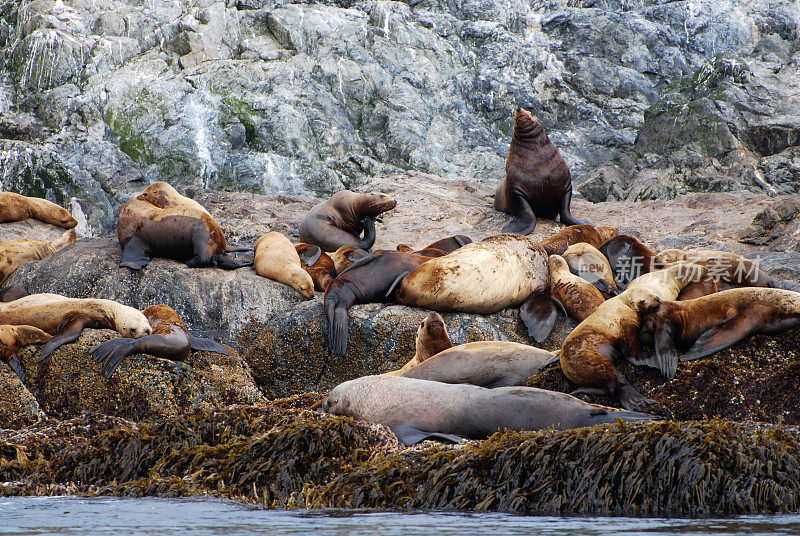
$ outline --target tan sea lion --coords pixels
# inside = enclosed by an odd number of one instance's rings
[[[0,284],[4,283],[8,277],[16,271],[20,266],[29,261],[34,260],[40,260],[46,257],[70,244],[74,243],[76,239],[76,234],[73,228],[64,232],[60,237],[53,241],[49,242],[34,240],[12,240],[0,242]]]
[[[659,270],[643,275],[631,282],[625,291],[600,305],[595,312],[582,322],[568,335],[563,344],[560,356],[562,369],[567,379],[581,387],[573,393],[617,395],[625,409],[639,409],[649,402],[633,388],[612,363],[619,357],[623,357],[635,364],[660,368],[651,350],[643,348],[640,342],[638,316],[656,297],[662,300],[674,299],[687,284],[705,276],[707,269],[703,266],[686,263],[680,263],[663,270]]]
[[[520,316],[528,329],[530,335],[538,341],[544,340],[552,329],[557,314],[550,298],[550,283],[546,252],[537,244],[525,236],[513,234],[500,234],[480,241],[468,244],[443,257],[434,258],[411,272],[402,279],[396,298],[399,303],[418,306],[443,312],[493,313],[508,307],[517,307],[521,305]]]
[[[610,226],[602,226],[594,227],[586,224],[567,227],[559,231],[553,235],[544,239],[539,242],[542,247],[548,252],[548,255],[557,254],[572,245],[583,242],[599,248],[618,234],[618,228]]]
[[[292,286],[306,298],[312,298],[314,294],[314,283],[310,275],[302,268],[300,258],[293,244],[281,233],[274,231],[265,234],[259,238],[255,246],[254,267],[258,275]]]
[[[180,196],[168,183],[156,182],[146,188],[143,193],[127,202],[122,208],[118,221],[118,238],[123,251],[120,265],[136,269],[144,268],[154,255],[184,261],[188,267],[216,266],[226,269],[233,269],[252,264],[252,261],[233,259],[227,256],[228,250],[224,234],[215,220],[193,200]],[[151,200],[161,205],[152,204]]]
[[[71,229],[77,225],[77,220],[73,218],[69,211],[53,202],[40,198],[24,196],[13,192],[0,192],[0,223],[21,221],[28,218],[32,218],[67,229]]]
[[[569,315],[578,320],[582,321],[589,317],[605,299],[599,290],[593,285],[584,279],[572,273],[566,261],[560,255],[550,255],[548,260],[551,280],[551,297],[559,301],[563,306]]]
[[[28,325],[36,327],[54,336],[41,350],[39,360],[43,360],[59,346],[77,340],[83,328],[104,328],[113,329],[127,337],[138,338],[151,334],[152,329],[146,317],[137,309],[107,299],[79,299],[44,293],[26,296],[8,303],[0,303],[0,324],[19,325]]]
[[[370,255],[370,253],[362,249],[349,246],[342,246],[335,251],[329,254],[334,263],[337,274],[341,274],[346,269],[355,262]]]
[[[381,375],[363,377],[341,383],[334,388],[322,405],[324,411],[331,414],[348,416],[356,419],[388,426],[403,444],[410,446],[426,439],[435,439],[457,442],[463,438],[483,439],[502,429],[525,431],[551,428],[562,430],[613,422],[617,419],[632,421],[659,419],[651,415],[614,409],[587,403],[564,393],[524,387],[503,387],[491,389],[465,384],[451,384],[411,378]]]
[[[213,340],[192,335],[187,329],[176,311],[167,305],[161,304],[147,307],[142,312],[149,322],[153,329],[152,334],[136,339],[126,337],[111,339],[94,347],[90,352],[96,362],[103,362],[103,373],[106,378],[110,378],[127,356],[137,354],[146,354],[174,361],[185,361],[193,350],[216,352],[228,356],[228,350],[220,344]]]
[[[315,290],[322,292],[326,290],[328,285],[337,275],[334,260],[318,246],[310,244],[301,243],[294,246],[300,258],[301,262],[301,267],[311,276]]]
[[[625,289],[630,281],[657,268],[654,261],[656,252],[634,237],[626,235],[617,235],[601,246],[596,246],[607,259],[614,273],[614,278],[619,289]]]
[[[605,256],[595,247],[586,243],[577,243],[569,246],[561,255],[569,266],[572,273],[579,276],[588,281],[609,297],[616,295],[618,289],[614,279],[614,274]]]
[[[428,359],[434,355],[453,346],[442,317],[437,312],[430,312],[427,316],[421,323],[416,335],[415,346],[416,350],[415,354],[404,366],[397,370],[385,373],[387,375],[392,375],[401,376],[404,372]]]
[[[527,235],[533,231],[537,222],[537,216],[552,219],[559,214],[562,223],[567,226],[587,223],[575,219],[570,212],[570,205],[572,197],[572,187],[570,171],[559,151],[549,139],[542,124],[527,110],[518,107],[515,114],[514,129],[506,164],[506,177],[495,193],[494,206],[496,210],[510,214],[512,218],[503,228],[503,232]]]
[[[16,353],[19,348],[31,344],[46,343],[51,339],[51,335],[36,327],[25,325],[0,325],[0,360],[8,364],[24,384],[26,377],[26,371],[23,364]]]
[[[366,250],[371,248],[375,240],[374,221],[383,213],[396,207],[396,201],[381,193],[362,194],[344,190],[336,193],[328,199],[319,203],[306,214],[300,224],[299,235],[302,242],[318,245],[326,251],[334,251],[344,245]],[[364,238],[358,238],[363,230]]]
[[[737,254],[725,251],[709,250],[691,250],[669,249],[661,252],[656,256],[655,261],[658,265],[664,266],[676,262],[684,261],[707,266],[709,276],[736,285],[775,288],[775,282],[765,271],[760,268],[758,261],[753,261]]]

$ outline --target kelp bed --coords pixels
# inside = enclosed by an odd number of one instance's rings
[[[199,413],[159,423],[136,424],[122,419],[89,414],[68,421],[44,422],[23,431],[2,431],[0,442],[0,495],[57,494],[65,493],[164,497],[211,495],[276,508],[372,508],[489,510],[527,514],[568,514],[694,516],[798,511],[800,484],[800,438],[795,428],[736,424],[718,420],[680,423],[663,421],[630,426],[622,423],[562,432],[503,432],[483,441],[472,441],[456,446],[425,445],[403,450],[386,428],[304,410],[317,396],[307,395],[258,407],[238,406],[211,413]]]

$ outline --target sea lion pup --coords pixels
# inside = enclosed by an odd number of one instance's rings
[[[138,310],[111,300],[90,298],[84,299],[70,298],[54,294],[45,293],[26,296],[8,303],[0,303],[0,324],[19,325],[28,325],[36,327],[54,336],[41,350],[38,361],[44,360],[59,346],[77,340],[83,328],[103,328],[114,329],[126,337],[139,338],[151,334],[152,329],[146,317]]]
[[[468,384],[449,384],[412,378],[379,375],[362,377],[342,383],[334,388],[321,406],[329,414],[348,416],[356,419],[388,426],[404,445],[410,446],[426,439],[460,442],[463,438],[483,439],[502,429],[530,431],[552,427],[561,430],[611,423],[616,419],[635,421],[659,419],[651,415],[614,409],[585,402],[564,393],[524,387],[505,387],[490,389]]]
[[[274,231],[265,234],[259,238],[255,247],[254,264],[255,270],[260,276],[280,282],[293,287],[305,297],[311,299],[314,295],[314,283],[310,275],[302,268],[300,256],[292,243],[281,233]]]
[[[16,285],[12,285],[0,291],[0,302],[10,302],[31,294],[23,287]]]
[[[445,238],[428,245],[420,251],[429,250],[439,250],[445,253],[450,253],[472,242],[470,238],[464,235],[453,235],[455,236]],[[414,252],[413,248],[405,244],[399,244],[396,249],[402,252]]]
[[[445,256],[432,259],[404,277],[397,292],[396,300],[402,304],[419,306],[443,312],[493,313],[508,307],[520,307],[520,316],[532,337],[538,341],[544,340],[549,334],[555,322],[556,310],[550,298],[550,283],[547,255],[543,248],[525,236],[513,234],[501,234],[468,244]]]
[[[388,375],[400,376],[411,368],[423,362],[433,356],[453,346],[442,317],[437,312],[430,312],[427,316],[421,323],[417,331],[415,343],[416,349],[415,355],[401,368],[384,374]]]
[[[8,277],[12,274],[23,264],[32,260],[40,260],[46,257],[70,244],[74,243],[76,239],[76,234],[73,228],[64,232],[60,237],[53,241],[49,242],[34,240],[13,240],[0,242],[0,284],[4,283]]]
[[[326,251],[334,251],[344,245],[366,250],[371,248],[375,240],[374,221],[383,213],[396,207],[396,201],[381,193],[364,194],[343,190],[316,205],[304,216],[299,228],[299,235],[302,242],[318,245]],[[363,230],[364,238],[358,238]]]
[[[550,255],[548,260],[551,280],[551,297],[559,301],[565,309],[568,314],[579,321],[583,321],[590,316],[605,299],[599,290],[593,285],[584,279],[572,273],[566,261],[560,255]]]
[[[215,266],[226,269],[233,269],[253,264],[248,260],[236,260],[227,256],[228,250],[224,234],[215,220],[196,202],[182,196],[166,183],[156,182],[146,188],[143,193],[127,202],[121,210],[118,221],[118,238],[123,251],[120,265],[136,269],[144,268],[154,255],[184,261],[188,267]]]
[[[655,261],[658,265],[664,266],[675,262],[684,261],[707,266],[709,276],[736,285],[775,288],[775,282],[766,272],[759,267],[758,261],[752,261],[740,255],[726,251],[708,250],[692,250],[688,251],[677,249],[669,249],[661,252],[656,256]]]
[[[591,245],[586,243],[578,243],[568,247],[561,255],[569,266],[572,273],[579,276],[588,281],[609,297],[617,294],[618,289],[614,279],[614,274],[607,259],[598,249]]]
[[[408,253],[390,251],[383,254],[364,257],[346,269],[328,285],[324,298],[324,305],[329,337],[329,346],[333,354],[339,356],[345,354],[348,338],[348,310],[352,305],[361,303],[384,302],[390,300],[401,277],[432,258]]]
[[[337,275],[335,264],[331,257],[318,246],[310,244],[300,243],[295,246],[296,251],[300,257],[301,267],[310,275],[316,291],[324,292],[329,284]]]
[[[349,246],[342,246],[332,253],[329,254],[334,263],[337,274],[341,274],[346,269],[355,262],[370,255],[370,253],[362,249]]]
[[[11,192],[0,192],[0,223],[21,221],[28,218],[32,218],[67,229],[75,228],[78,222],[69,211],[55,203],[42,198],[30,197]]]
[[[200,337],[193,336],[187,329],[176,311],[167,305],[161,304],[147,307],[142,312],[149,322],[153,329],[152,334],[136,339],[124,337],[109,340],[94,347],[90,352],[96,362],[103,362],[103,373],[106,378],[110,378],[127,356],[141,353],[174,361],[185,361],[190,354],[192,350],[210,351],[228,355],[228,350],[216,341]]]
[[[506,177],[495,193],[494,206],[496,210],[510,214],[512,218],[503,228],[503,232],[527,235],[533,231],[537,222],[537,216],[552,219],[559,214],[562,224],[569,225],[586,224],[573,217],[570,212],[572,193],[571,175],[566,163],[558,150],[549,139],[542,124],[527,110],[519,108],[515,112],[514,129],[506,164]]]
[[[668,371],[670,378],[674,377],[680,352],[682,361],[696,360],[726,348],[753,334],[778,334],[800,325],[800,293],[779,289],[750,287],[725,290],[712,295],[685,301],[652,301],[640,315],[640,338],[644,344],[654,344],[656,358],[663,369]]]
[[[590,225],[575,225],[563,229],[551,236],[544,239],[539,242],[542,247],[548,252],[548,255],[557,254],[572,245],[583,242],[598,248],[602,246],[618,234],[618,228],[610,226],[602,226],[594,227]]]
[[[16,353],[19,348],[31,344],[46,343],[51,339],[51,335],[36,327],[25,325],[0,325],[0,360],[8,364],[11,369],[15,372],[21,382],[25,382],[27,374],[24,366]]]
[[[600,252],[606,257],[613,271],[615,281],[619,289],[625,289],[632,280],[657,268],[654,260],[657,253],[633,236],[625,235],[618,235],[599,247]]]
[[[633,388],[613,364],[616,358],[624,357],[636,365],[644,365],[661,368],[650,350],[643,348],[639,338],[638,314],[651,305],[656,297],[662,300],[674,299],[687,284],[704,276],[707,270],[704,266],[682,263],[643,275],[633,281],[624,292],[600,305],[593,314],[583,321],[568,335],[563,344],[560,356],[562,369],[567,379],[581,387],[572,393],[581,393],[617,396],[625,409],[638,409],[650,402]]]

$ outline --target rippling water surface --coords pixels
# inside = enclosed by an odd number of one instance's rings
[[[0,498],[0,534],[27,535],[62,534],[123,535],[267,535],[276,536],[313,534],[323,536],[384,536],[561,535],[601,535],[612,534],[635,535],[673,534],[688,535],[727,535],[748,534],[755,535],[800,534],[800,516],[755,516],[708,520],[682,519],[520,517],[502,514],[362,512],[356,511],[276,511],[253,509],[235,503],[212,500],[192,500],[49,497]]]

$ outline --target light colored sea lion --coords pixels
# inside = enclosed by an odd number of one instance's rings
[[[493,313],[508,307],[517,307],[521,305],[520,316],[528,329],[530,335],[538,341],[544,340],[549,334],[555,322],[556,310],[550,298],[550,282],[547,255],[543,248],[525,236],[513,234],[500,234],[462,247],[445,256],[432,259],[404,277],[397,292],[397,301],[402,304],[419,306],[443,312]]]
[[[26,381],[26,371],[23,364],[17,355],[17,350],[21,347],[32,344],[45,343],[51,339],[51,335],[36,327],[25,325],[0,325],[0,359],[9,365],[23,383]]]
[[[255,247],[254,264],[255,270],[259,275],[291,286],[307,298],[312,298],[314,294],[314,283],[310,275],[302,268],[300,258],[293,244],[281,233],[274,231],[265,234],[259,238]]]
[[[163,182],[156,182],[146,188],[143,193],[127,202],[122,208],[118,221],[118,240],[124,252],[119,265],[137,269],[143,268],[156,256],[185,261],[188,267],[215,266],[226,269],[233,269],[252,264],[250,260],[237,260],[226,256],[229,252],[223,232],[215,220],[198,203],[175,192],[174,188]]]
[[[43,360],[59,346],[77,340],[83,328],[103,328],[114,329],[126,337],[137,338],[152,334],[152,329],[146,317],[138,310],[111,300],[90,298],[84,299],[70,298],[54,294],[45,293],[26,296],[8,303],[0,303],[0,324],[19,325],[28,325],[36,327],[54,336],[41,350],[39,360]]]
[[[214,340],[193,336],[187,329],[176,311],[167,305],[161,304],[148,307],[142,311],[153,329],[152,334],[136,339],[124,337],[109,340],[94,347],[90,352],[96,362],[103,362],[103,373],[106,378],[110,378],[127,356],[138,354],[146,354],[174,361],[185,361],[193,350],[209,351],[228,355],[228,350]]]
[[[401,376],[404,372],[428,359],[432,356],[453,346],[442,317],[437,312],[430,312],[427,316],[421,323],[417,331],[415,343],[416,353],[404,366],[397,370],[385,373],[387,375]]]
[[[687,284],[706,275],[707,269],[703,266],[686,263],[680,263],[663,270],[659,270],[643,275],[631,282],[625,291],[600,305],[595,312],[577,326],[565,339],[560,356],[562,369],[566,378],[581,387],[573,393],[616,395],[625,409],[638,409],[647,404],[648,400],[635,390],[612,363],[619,357],[623,357],[635,364],[659,368],[659,364],[650,350],[643,348],[640,342],[638,313],[643,312],[655,299],[668,300],[674,299]]]
[[[583,242],[598,248],[602,246],[618,234],[618,228],[610,226],[599,226],[595,227],[585,224],[581,224],[564,228],[553,235],[544,239],[539,242],[542,247],[547,251],[549,255],[557,254],[572,245]]]
[[[299,235],[302,242],[318,245],[326,251],[335,251],[343,245],[366,250],[371,248],[375,240],[374,221],[383,213],[396,207],[396,201],[381,193],[364,194],[343,190],[316,205],[304,216],[299,228]],[[364,236],[359,238],[363,230]]]
[[[577,243],[569,246],[561,255],[569,266],[572,273],[581,277],[597,287],[600,291],[609,296],[616,295],[618,289],[614,279],[614,274],[607,259],[598,249],[591,245],[586,243]]]
[[[370,253],[362,249],[349,246],[342,246],[335,251],[329,254],[334,263],[337,274],[340,274],[355,262],[370,255]]]
[[[662,369],[668,371],[670,379],[675,376],[679,352],[681,361],[689,361],[705,357],[730,346],[753,334],[778,334],[800,325],[800,293],[781,289],[751,287],[726,290],[700,298],[684,301],[653,300],[640,315],[640,337],[644,344],[654,344],[656,358]]]
[[[42,198],[30,197],[11,192],[0,192],[0,223],[21,221],[28,218],[32,218],[67,229],[71,229],[77,225],[77,220],[73,218],[69,211],[55,203]]]
[[[483,439],[500,430],[532,431],[551,427],[560,430],[611,423],[616,419],[635,421],[659,419],[651,415],[614,409],[587,403],[564,393],[524,387],[503,387],[491,389],[465,384],[451,384],[411,378],[381,375],[363,377],[344,382],[335,387],[322,405],[324,411],[331,414],[348,416],[356,419],[388,426],[403,444],[410,446],[426,439],[435,439],[457,442],[463,438]]]
[[[719,279],[736,285],[775,288],[775,282],[765,271],[760,268],[758,261],[753,261],[737,254],[725,251],[711,250],[692,250],[668,249],[659,253],[655,259],[656,264],[663,266],[682,261],[703,265],[707,267],[709,277]]]
[[[316,291],[324,292],[329,284],[337,275],[334,260],[318,246],[310,244],[300,243],[295,246],[296,251],[300,257],[302,269],[306,271],[311,277],[314,283],[314,287]]]
[[[607,259],[614,273],[614,279],[620,289],[625,289],[630,281],[657,268],[654,261],[656,252],[633,236],[619,234],[598,248]]]
[[[563,225],[585,224],[572,216],[570,209],[572,194],[572,187],[570,171],[557,148],[553,145],[539,120],[526,110],[519,108],[515,112],[514,129],[506,164],[506,177],[495,193],[494,206],[496,210],[510,214],[512,218],[503,228],[503,232],[527,235],[533,231],[537,222],[537,216],[552,219],[559,215]]]
[[[51,242],[20,239],[0,242],[0,284],[4,283],[8,277],[12,274],[22,265],[31,260],[40,260],[48,256],[70,244],[74,243],[76,239],[76,234],[73,228],[66,231],[58,238]]]
[[[550,255],[548,261],[550,270],[551,286],[551,297],[559,301],[563,306],[569,315],[578,320],[582,321],[589,317],[605,299],[599,290],[593,285],[584,279],[572,273],[566,261],[560,255]]]

